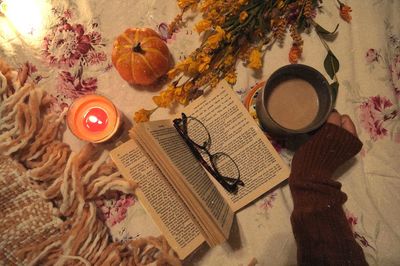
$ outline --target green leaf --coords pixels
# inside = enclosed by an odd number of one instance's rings
[[[339,87],[339,83],[337,82],[333,82],[335,83],[330,84],[330,88],[332,93],[333,106],[335,106],[336,101]]]
[[[339,26],[339,24],[336,25],[335,29],[331,32],[325,29],[321,26],[318,24],[316,24],[315,29],[321,36],[322,37],[329,37],[336,34]]]
[[[327,55],[324,61],[324,66],[326,71],[330,77],[332,80],[337,72],[338,72],[339,68],[340,65],[338,60],[332,52],[333,51],[329,50]]]

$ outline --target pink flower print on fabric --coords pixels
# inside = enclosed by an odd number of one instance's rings
[[[355,230],[355,228],[358,223],[358,218],[353,214],[348,211],[345,212],[347,220],[350,226],[354,236],[357,241],[364,247],[369,247],[375,250],[369,243],[367,239],[362,235]]]
[[[68,108],[68,104],[65,103],[57,100],[57,99],[58,98],[51,94],[47,95],[50,107],[50,110],[55,113],[60,113],[66,108]]]
[[[106,222],[112,226],[113,226],[124,220],[126,216],[127,209],[121,208],[112,208],[111,210],[110,208],[110,213],[109,218]]]
[[[358,222],[358,218],[353,214],[347,211],[346,212],[346,217],[349,224],[353,232],[356,230],[354,230],[355,224],[356,226]]]
[[[90,52],[89,53],[87,59],[88,63],[92,65],[100,64],[105,61],[107,60],[107,55],[102,51],[100,52],[92,51]]]
[[[100,211],[100,219],[105,220],[108,226],[113,226],[123,221],[126,217],[127,211],[129,207],[135,205],[135,198],[131,195],[118,195],[115,199],[111,200],[99,200],[95,203]]]
[[[64,24],[66,25],[61,25],[47,35],[44,39],[44,54],[49,64],[53,65],[71,67],[77,62],[81,55],[78,50],[78,37],[76,32],[72,28],[70,24]]]
[[[100,58],[93,45],[99,45],[102,39],[101,34],[95,31],[86,34],[82,24],[70,24],[66,22],[53,29],[44,39],[43,45],[44,47],[44,55],[49,64],[58,66],[59,67],[71,67],[81,60],[86,61],[89,51],[92,51],[91,55],[93,58],[93,53],[96,54],[99,61],[106,61],[106,57],[104,52],[98,53],[102,55]]]
[[[369,99],[360,105],[360,119],[361,125],[369,134],[371,139],[375,141],[379,139],[383,139],[387,134],[388,130],[384,126],[384,122],[390,119],[394,119],[397,115],[397,110],[391,108],[393,105],[391,101],[385,97],[377,95],[369,98]]]
[[[88,35],[90,39],[90,43],[94,45],[97,45],[101,43],[102,39],[102,37],[100,33],[96,31],[95,31],[88,33]]]
[[[273,203],[276,199],[277,193],[275,192],[273,192],[269,194],[262,200],[260,205],[258,206],[265,211],[272,208],[273,207]]]
[[[17,78],[21,84],[22,85],[30,78],[34,83],[38,83],[43,77],[40,75],[33,75],[38,71],[36,66],[31,63],[28,61],[21,65],[22,66],[18,69],[18,73]]]
[[[94,93],[97,88],[97,78],[89,77],[85,79],[79,76],[72,75],[69,71],[62,71],[59,73],[57,89],[59,93],[70,99],[75,99],[81,96]]]
[[[366,59],[367,63],[379,62],[378,61],[380,56],[377,50],[372,48],[370,49],[366,52]]]
[[[72,11],[69,9],[65,10],[63,13],[63,17],[67,19],[71,19],[72,17]]]

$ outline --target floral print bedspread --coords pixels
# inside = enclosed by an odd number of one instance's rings
[[[400,195],[400,15],[400,2],[396,0],[379,0],[357,1],[343,1],[352,7],[352,19],[350,23],[339,19],[337,1],[324,1],[323,6],[316,18],[319,24],[332,29],[339,23],[339,35],[329,45],[341,63],[338,75],[340,86],[336,107],[340,112],[349,114],[356,124],[358,133],[364,144],[362,152],[356,158],[336,174],[349,198],[345,205],[346,214],[355,236],[371,265],[400,265],[400,227]],[[121,79],[111,63],[111,49],[114,38],[128,27],[149,27],[157,31],[165,40],[175,60],[179,61],[197,47],[200,39],[194,29],[194,24],[198,18],[189,19],[186,27],[170,36],[166,24],[172,20],[179,11],[175,1],[142,0],[138,1],[51,1],[47,0],[15,1],[0,0],[0,9],[10,14],[9,18],[0,17],[0,56],[19,70],[19,74],[45,88],[53,95],[59,109],[65,108],[79,96],[96,92],[109,97],[124,114],[131,124],[133,111],[153,106],[151,98],[162,88],[156,87],[145,90],[129,86]],[[262,265],[296,265],[296,247],[292,233],[289,219],[292,208],[291,196],[287,185],[283,184],[237,214],[237,223],[232,230],[230,241],[212,249],[203,247],[184,261],[189,265],[245,265],[254,258]],[[159,231],[135,197],[116,194],[114,199],[98,201],[99,216],[107,223],[116,242],[148,235],[160,235]],[[264,68],[261,75],[238,65],[238,80],[233,89],[244,99],[253,86],[266,79],[274,70],[288,63],[289,41],[281,47],[275,46],[266,53]],[[299,62],[312,66],[324,73],[323,61],[326,52],[315,33],[304,34],[305,45],[303,55]],[[64,140],[76,148],[83,144],[68,131],[64,135]],[[21,7],[27,7],[31,1],[27,17],[33,16],[23,24],[18,16]],[[290,164],[291,152],[277,146],[283,158]],[[156,113],[153,119],[168,117],[168,110]],[[40,12],[39,17],[30,14]]]

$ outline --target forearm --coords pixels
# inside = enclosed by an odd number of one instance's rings
[[[334,125],[327,124],[308,142],[297,151],[293,159],[291,173],[289,180],[294,206],[291,218],[292,226],[298,249],[298,265],[367,265],[362,249],[356,242],[343,210],[343,205],[348,198],[341,190],[341,184],[332,179],[332,174],[338,167],[358,153],[361,148],[362,144],[357,138],[348,132]]]
[[[298,248],[298,265],[367,265],[362,249],[356,242],[342,207],[347,198],[345,194],[340,191],[340,183],[334,181],[324,180],[324,182],[306,182],[299,184],[291,183],[291,189],[295,196],[296,200],[294,204],[294,209],[291,218],[292,227]]]

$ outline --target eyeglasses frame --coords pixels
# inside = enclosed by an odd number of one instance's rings
[[[201,164],[228,192],[233,193],[237,193],[238,185],[244,186],[244,182],[240,178],[240,173],[239,168],[235,161],[227,154],[222,152],[211,154],[208,147],[211,143],[211,136],[209,132],[205,126],[201,121],[194,117],[190,116],[186,116],[186,114],[182,112],[182,118],[177,118],[173,120],[174,127],[175,127],[180,135],[186,143],[190,149],[192,153]],[[237,169],[238,173],[238,178],[233,178],[222,175],[218,170],[214,162],[213,158],[219,154],[223,154],[231,159]],[[188,118],[195,120],[199,123],[205,128],[208,135],[208,140],[203,145],[199,145],[190,138],[188,134],[187,124]],[[203,157],[199,151],[200,150],[204,152],[204,153],[208,155],[211,166],[207,162]],[[233,183],[228,183],[226,180],[228,180]]]

